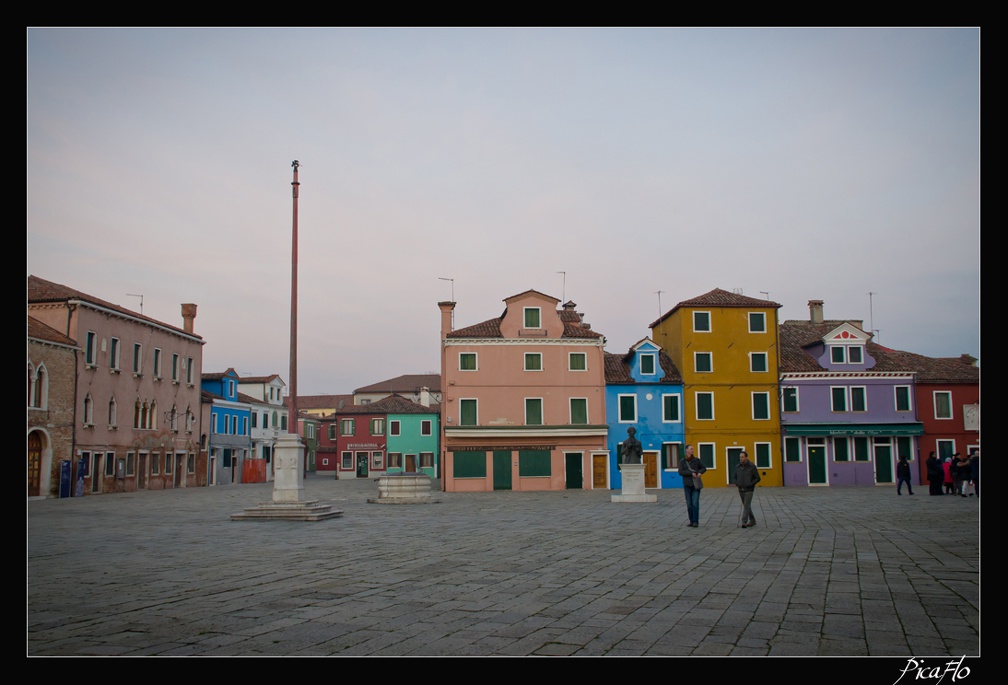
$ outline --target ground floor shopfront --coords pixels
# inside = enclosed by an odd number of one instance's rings
[[[912,463],[912,484],[919,484],[919,470],[916,465],[919,455],[918,442],[923,432],[921,423],[907,424],[792,424],[783,426],[783,465],[785,486],[851,486],[881,484],[894,484],[896,480],[896,464],[902,455]]]

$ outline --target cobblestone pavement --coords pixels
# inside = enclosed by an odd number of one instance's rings
[[[27,501],[27,655],[244,656],[254,655],[457,656],[614,656],[979,656],[979,499],[948,496],[896,495],[894,486],[845,488],[758,488],[754,500],[755,528],[738,528],[739,500],[734,488],[703,490],[700,527],[688,528],[682,490],[657,491],[658,503],[613,503],[610,491],[435,493],[432,503],[408,505],[369,504],[379,493],[375,480],[340,481],[312,474],[305,481],[306,498],[332,502],[343,517],[315,522],[230,520],[229,515],[272,498],[272,483]]]

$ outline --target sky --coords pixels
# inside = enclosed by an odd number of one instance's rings
[[[824,318],[861,320],[883,346],[935,357],[980,356],[979,28],[202,28],[39,28],[27,28],[27,271],[181,328],[181,303],[197,303],[195,333],[204,338],[203,372],[235,370],[242,376],[278,374],[289,383],[294,160],[299,160],[297,394],[339,394],[401,375],[439,373],[440,301],[454,300],[456,328],[500,316],[507,298],[531,288],[575,305],[611,352],[622,353],[650,334],[649,324],[679,303],[719,288],[780,303],[779,320],[809,319],[808,300],[824,300]]]

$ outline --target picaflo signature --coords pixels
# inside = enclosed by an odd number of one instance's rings
[[[933,681],[933,685],[938,685],[947,675],[951,675],[951,683],[969,677],[970,671],[968,666],[963,665],[965,655],[957,660],[951,660],[941,665],[926,665],[924,659],[909,658],[900,675],[893,685],[898,683],[910,674],[913,681]]]

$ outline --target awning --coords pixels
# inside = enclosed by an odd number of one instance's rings
[[[785,435],[794,436],[917,436],[924,434],[922,423],[876,424],[854,424],[826,423],[824,424],[782,424]]]

